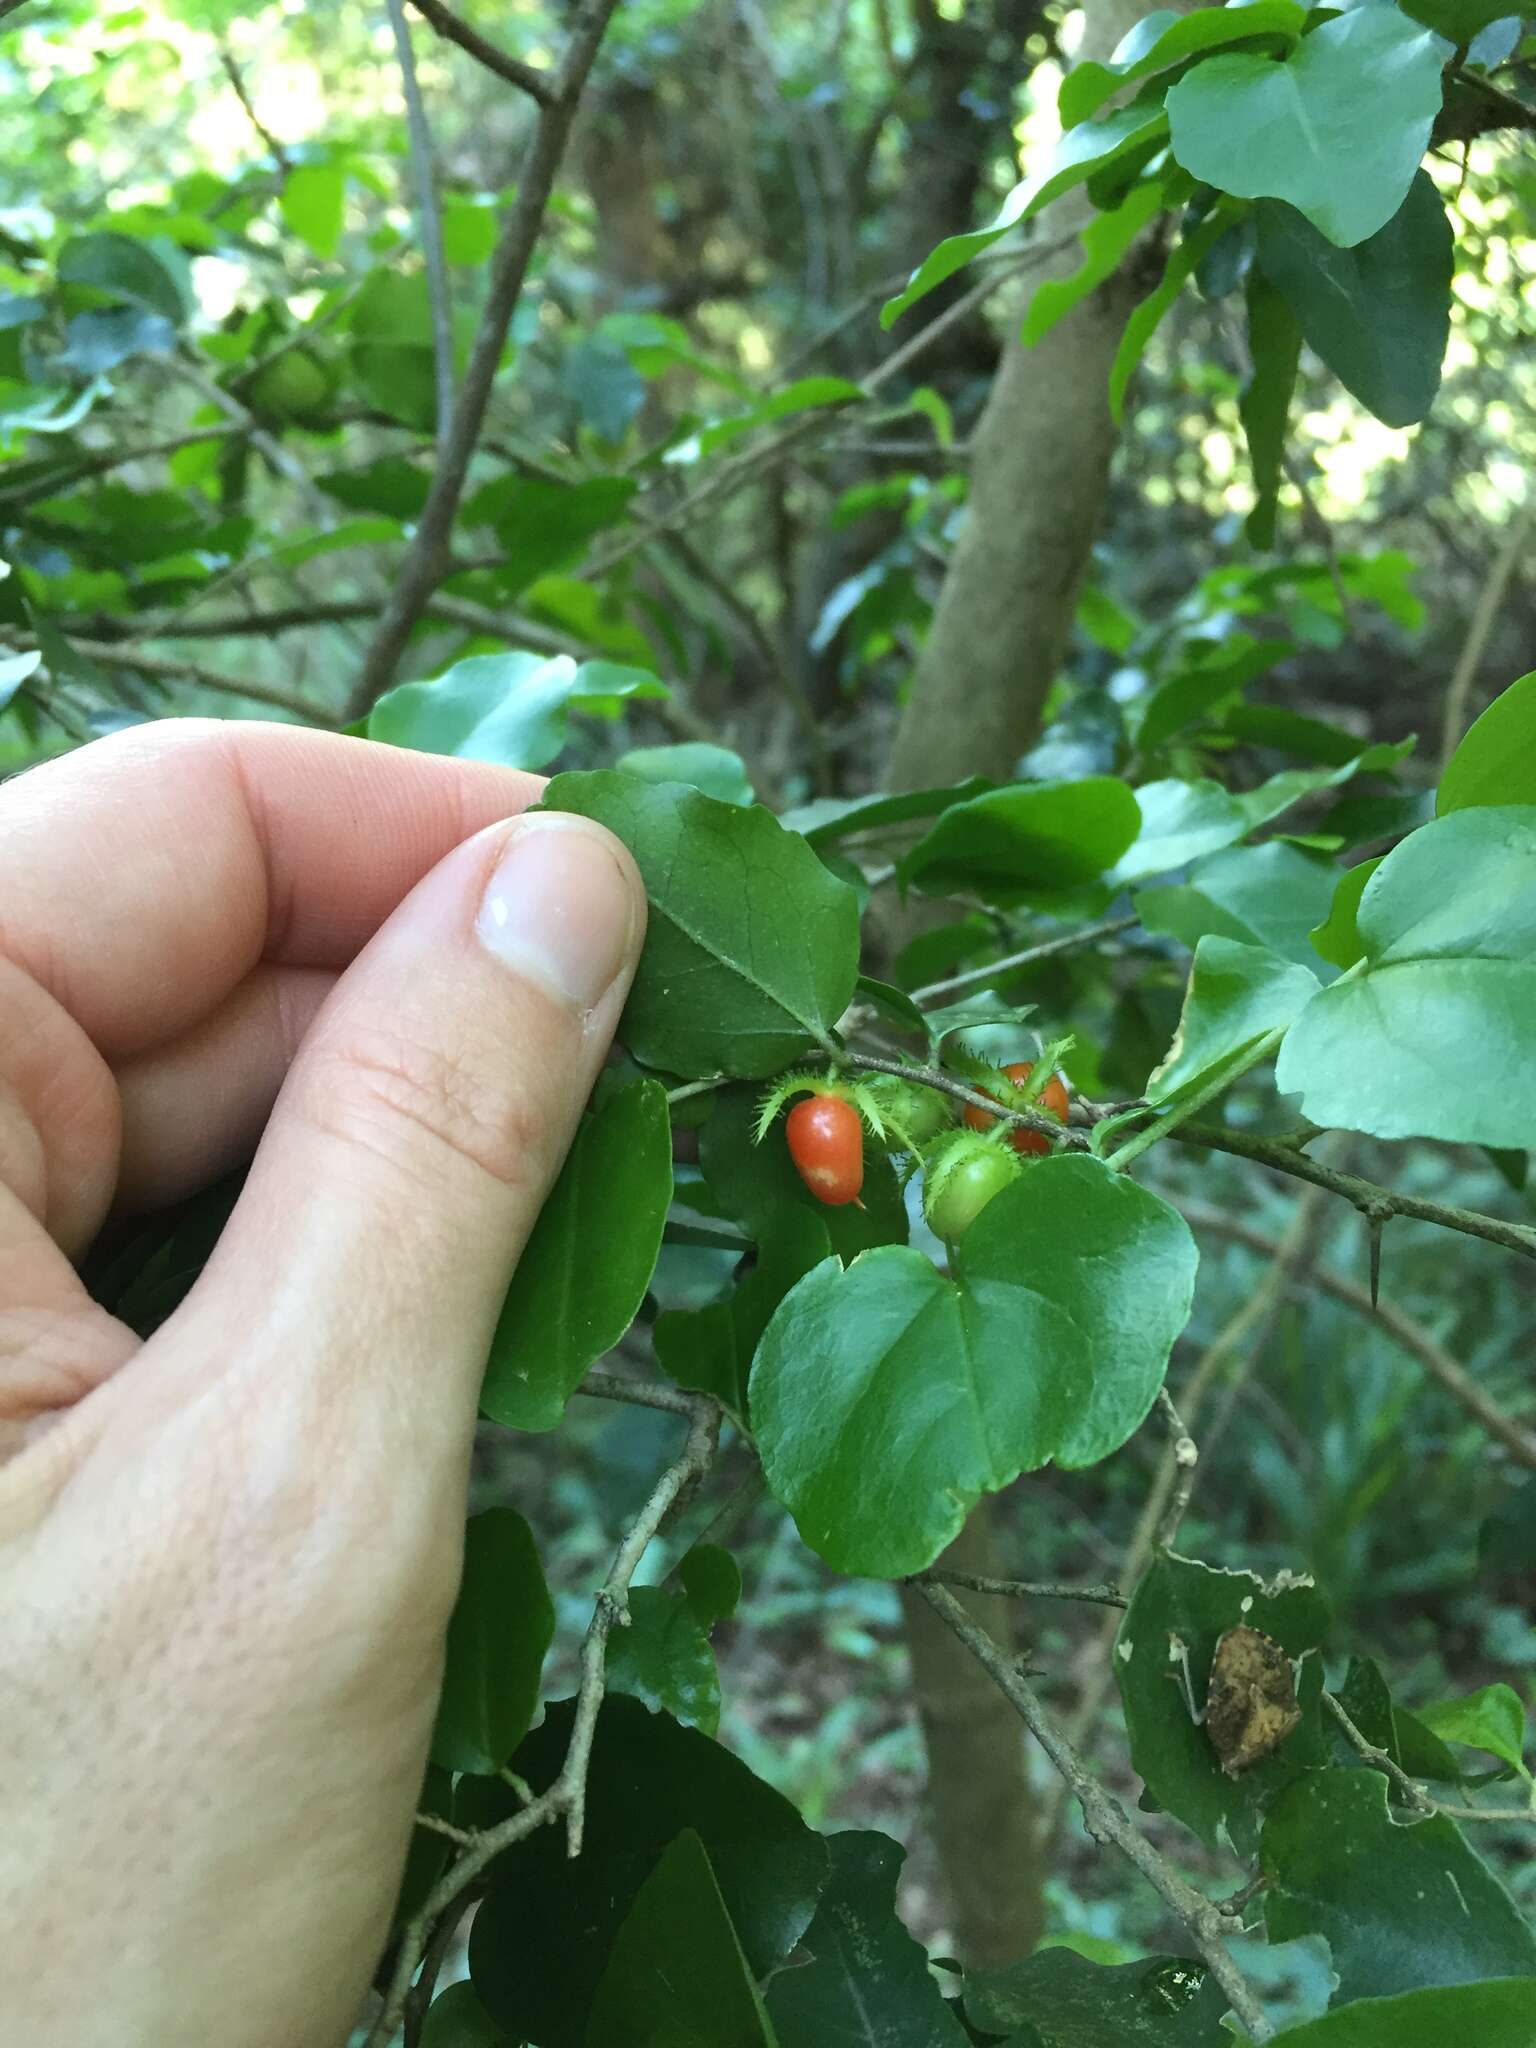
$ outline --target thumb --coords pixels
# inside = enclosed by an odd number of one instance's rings
[[[238,1205],[216,1253],[173,1325],[195,1353],[220,1359],[219,1385],[236,1398],[256,1393],[269,1423],[276,1405],[316,1457],[358,1454],[358,1439],[395,1458],[405,1443],[419,1472],[435,1451],[463,1470],[486,1353],[514,1265],[565,1155],[623,1006],[644,932],[645,893],[628,852],[599,825],[563,813],[536,814],[494,827],[459,846],[418,885],[338,982],[296,1055]]]

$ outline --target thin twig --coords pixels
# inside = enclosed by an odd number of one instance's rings
[[[1536,1258],[1536,1229],[1460,1207],[1436,1202],[1386,1187],[1326,1165],[1285,1140],[1257,1136],[1224,1127],[1184,1124],[1171,1134],[1176,1142],[1243,1157],[1324,1189],[1350,1202],[1369,1222],[1386,1221],[1395,1216],[1431,1223],[1491,1242],[1530,1258]]]
[[[1491,562],[1469,622],[1467,633],[1447,690],[1442,723],[1440,766],[1442,775],[1466,728],[1469,698],[1490,636],[1514,572],[1523,555],[1531,523],[1536,517],[1536,489],[1512,517],[1503,542]]]
[[[984,1667],[1039,1742],[1081,1808],[1086,1828],[1096,1841],[1115,1845],[1148,1880],[1170,1911],[1183,1923],[1253,2042],[1268,2041],[1274,2032],[1255,1991],[1226,1948],[1224,1918],[1217,1906],[1187,1882],[1141,1834],[1118,1800],[1099,1784],[1009,1653],[972,1619],[960,1601],[946,1587],[929,1582],[919,1585],[923,1597]]]
[[[1536,1808],[1529,1806],[1517,1808],[1478,1807],[1438,1800],[1425,1791],[1388,1752],[1371,1743],[1354,1722],[1338,1698],[1325,1688],[1321,1695],[1323,1704],[1357,1754],[1387,1775],[1413,1809],[1424,1816],[1439,1816],[1456,1820],[1536,1824]]]
[[[409,1993],[403,2014],[404,2048],[417,2048],[440,1973],[458,1926],[458,1915],[446,1914],[434,1932],[424,1957],[419,1978]]]
[[[440,0],[412,0],[412,4],[440,35],[463,50],[489,71],[526,93],[542,107],[554,105],[557,88],[555,81],[528,64],[502,51],[461,20]]]
[[[431,490],[349,700],[348,718],[362,717],[391,682],[410,635],[444,574],[451,532],[501,361],[508,331],[520,299],[582,91],[618,0],[585,0],[574,17],[550,99],[542,105],[517,183],[516,195],[492,259],[484,308],[476,331],[449,434],[435,466]]]
[[[431,130],[420,88],[404,0],[387,0],[405,104],[418,231],[425,267],[433,337],[436,403],[435,443],[441,457],[451,430],[454,402],[453,338],[449,284],[437,192],[436,157]]]
[[[1132,915],[1109,920],[1046,940],[977,968],[967,970],[912,991],[912,1000],[921,1006],[968,988],[989,984],[1026,966],[1073,951],[1138,926],[1141,919]]]
[[[1085,1586],[1068,1583],[1026,1581],[996,1577],[945,1567],[933,1567],[912,1577],[908,1583],[950,1585],[997,1597],[1062,1599],[1122,1609],[1128,1606],[1128,1599],[1116,1586],[1107,1583]]]
[[[219,53],[221,66],[248,121],[285,177],[292,171],[292,163],[283,145],[261,120],[247,87],[241,67],[227,43],[221,43]]]
[[[670,508],[651,514],[649,527],[622,538],[578,571],[585,580],[595,580],[655,538],[658,531],[686,526],[707,506],[769,466],[787,457],[802,441],[825,430],[830,423],[843,418],[855,399],[806,412],[740,455],[730,459]],[[1028,248],[997,264],[970,290],[879,363],[860,380],[862,396],[872,396],[902,372],[1008,279],[1076,242],[1076,233]]]
[[[937,1090],[968,1106],[984,1110],[990,1118],[1012,1123],[1056,1140],[1067,1150],[1087,1150],[1090,1141],[1087,1134],[1064,1126],[1056,1118],[1036,1108],[1020,1109],[1007,1106],[978,1088],[937,1067],[859,1051],[836,1049],[836,1057],[844,1064],[867,1071],[886,1073]]]
[[[436,1922],[461,1901],[466,1891],[496,1857],[546,1824],[564,1819],[570,1855],[579,1854],[584,1824],[586,1777],[605,1686],[606,1645],[613,1628],[627,1623],[627,1591],[649,1546],[682,1496],[709,1469],[718,1445],[721,1410],[711,1398],[659,1386],[631,1393],[630,1383],[606,1374],[593,1374],[583,1384],[584,1391],[670,1409],[690,1418],[685,1447],[664,1473],[622,1539],[596,1601],[580,1654],[580,1672],[572,1729],[560,1771],[545,1792],[502,1822],[475,1833],[404,1930],[384,2006],[368,2035],[364,2048],[383,2048],[398,2028],[413,1978]]]
[[[1160,1548],[1171,1548],[1190,1501],[1199,1460],[1198,1446],[1186,1427],[1167,1390],[1163,1386],[1158,1393],[1158,1404],[1170,1431],[1169,1449],[1175,1481],[1157,1531],[1156,1541]]]
[[[1385,1300],[1373,1304],[1368,1290],[1321,1266],[1312,1267],[1304,1280],[1294,1275],[1292,1285],[1315,1287],[1378,1325],[1416,1359],[1427,1374],[1527,1469],[1536,1470],[1536,1432],[1508,1414],[1415,1318]],[[1280,1248],[1277,1240],[1221,1212],[1195,1203],[1181,1203],[1182,1213],[1193,1228],[1225,1236],[1271,1258]]]
[[[81,483],[142,460],[172,455],[185,448],[209,441],[225,440],[245,431],[243,424],[232,420],[201,426],[157,442],[111,449],[69,464],[0,492],[0,513],[14,513],[28,505],[74,488]]]
[[[252,680],[212,671],[190,662],[140,652],[124,641],[101,641],[78,638],[71,643],[83,653],[161,680],[183,682],[192,686],[289,711],[318,727],[337,724],[334,714],[298,694]]]

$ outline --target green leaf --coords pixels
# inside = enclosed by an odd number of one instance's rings
[[[1457,46],[1470,44],[1481,31],[1509,15],[1509,0],[1403,0],[1402,11],[1413,19],[1426,25]]]
[[[1207,934],[1261,947],[1317,971],[1310,933],[1327,914],[1334,895],[1334,870],[1324,862],[1277,838],[1261,845],[1237,847],[1210,856],[1196,865],[1187,883],[1141,890],[1135,897],[1135,907],[1147,931],[1170,934],[1192,951]]]
[[[1383,1996],[1423,1986],[1536,1973],[1536,1938],[1502,1885],[1481,1861],[1452,1822],[1441,1816],[1401,1823],[1388,1810],[1388,1779],[1372,1770],[1328,1769],[1309,1772],[1280,1794],[1264,1824],[1262,1846],[1267,1930],[1272,1943],[1318,1933],[1327,1939],[1338,1984],[1335,2002]]]
[[[986,228],[950,237],[938,244],[912,276],[902,292],[886,302],[881,311],[881,326],[888,329],[898,317],[1012,228],[1062,193],[1156,140],[1167,128],[1162,106],[1152,102],[1125,107],[1100,121],[1085,121],[1064,133],[1048,166],[1015,187],[992,222]]]
[[[617,697],[658,698],[668,695],[665,685],[644,670],[620,669],[608,662],[578,664],[570,657],[515,652],[467,657],[431,681],[402,684],[382,695],[368,717],[367,737],[388,744],[522,768],[543,768],[565,744],[568,713]]]
[[[495,205],[460,195],[449,197],[443,209],[442,231],[445,257],[450,264],[476,267],[488,261],[495,247],[498,233],[498,214]]]
[[[1178,1029],[1167,1056],[1148,1079],[1146,1100],[1160,1106],[1188,1087],[1209,1077],[1223,1064],[1271,1032],[1288,1027],[1320,985],[1317,976],[1306,967],[1282,959],[1266,949],[1208,935],[1198,942]]]
[[[812,1219],[827,1235],[831,1250],[847,1260],[872,1246],[906,1242],[909,1228],[904,1204],[890,1161],[866,1144],[862,1208],[852,1204],[828,1208],[812,1195],[792,1165],[781,1128],[769,1132],[759,1144],[753,1140],[758,1105],[751,1090],[722,1088],[715,1096],[713,1109],[700,1134],[700,1162],[706,1181],[728,1215],[741,1223],[763,1250],[762,1265],[776,1264],[786,1253],[776,1247],[780,1228],[786,1216]]]
[[[1284,2031],[1281,2037],[1287,2048],[1443,2048],[1446,2043],[1464,2042],[1480,2048],[1527,2048],[1536,2035],[1536,1978],[1518,1977],[1479,1983],[1427,1988],[1395,1996],[1361,1999],[1308,2023]]]
[[[1234,196],[1287,200],[1339,247],[1350,248],[1383,228],[1400,207],[1427,148],[1442,95],[1441,73],[1449,53],[1442,41],[1386,6],[1365,6],[1323,22],[1279,64],[1260,54],[1237,52],[1210,57],[1192,68],[1170,91],[1166,101],[1173,156],[1192,176]],[[1370,118],[1362,119],[1362,93],[1368,89]]]
[[[1274,542],[1279,488],[1284,476],[1284,452],[1291,403],[1299,362],[1302,331],[1286,297],[1256,265],[1249,273],[1245,291],[1249,350],[1253,370],[1239,400],[1239,412],[1247,442],[1255,489],[1255,504],[1247,519],[1247,537],[1254,546],[1268,549]]]
[[[1384,226],[1353,247],[1339,248],[1291,206],[1265,201],[1256,208],[1258,265],[1288,304],[1308,344],[1356,398],[1386,424],[1402,428],[1423,419],[1437,394],[1449,328],[1455,237],[1433,179],[1418,171],[1400,207]]]
[[[444,1682],[432,1744],[432,1762],[446,1770],[479,1774],[498,1772],[527,1732],[537,1707],[544,1658],[554,1635],[554,1611],[532,1532],[521,1514],[503,1506],[472,1516],[466,1526],[463,1577],[448,1629]]]
[[[285,226],[326,262],[335,257],[341,238],[344,219],[345,173],[338,164],[302,164],[290,169],[284,180],[279,207]]]
[[[1212,712],[1254,680],[1297,651],[1290,640],[1262,640],[1238,630],[1219,643],[1194,652],[1147,699],[1135,729],[1136,746],[1145,753],[1157,748]]]
[[[702,1621],[710,1624],[727,1619],[736,1611],[742,1592],[742,1577],[740,1569],[731,1553],[718,1545],[701,1541],[678,1562],[677,1573],[692,1608]]]
[[[1355,918],[1364,953],[1361,970],[1320,991],[1297,1019],[1282,1047],[1276,1073],[1280,1090],[1300,1095],[1303,1113],[1321,1125],[1360,1130],[1379,1137],[1420,1136],[1500,1147],[1536,1146],[1536,806],[1456,810],[1417,830],[1385,857],[1364,888]]]
[[[822,1217],[797,1204],[788,1205],[763,1226],[757,1263],[736,1285],[726,1300],[691,1311],[668,1310],[658,1317],[652,1331],[656,1357],[663,1371],[683,1385],[712,1393],[744,1424],[747,1418],[748,1373],[759,1341],[780,1301],[802,1277],[829,1256],[828,1228]]]
[[[619,1035],[639,1061],[687,1078],[767,1075],[789,1064],[813,1042],[825,1040],[851,999],[858,971],[858,913],[854,891],[830,874],[811,848],[764,809],[723,804],[681,785],[649,785],[613,772],[561,775],[545,791],[546,808],[578,812],[605,823],[630,848],[646,884],[651,909],[646,943]]]
[[[869,797],[818,799],[785,813],[782,822],[803,834],[813,846],[822,847],[837,843],[849,836],[936,815],[955,805],[992,791],[998,786],[985,778],[975,777],[941,788]]]
[[[61,283],[85,285],[159,314],[177,328],[187,316],[181,289],[175,278],[144,243],[124,234],[104,232],[75,237],[66,243],[58,256],[57,275]]]
[[[496,572],[499,595],[508,603],[547,575],[565,568],[580,559],[590,539],[620,521],[637,487],[633,479],[609,476],[568,483],[513,474],[484,485],[469,497],[460,514],[461,524],[492,527],[507,560]]]
[[[20,688],[42,664],[43,656],[40,649],[28,652],[0,655],[0,712],[8,706]]]
[[[1221,2024],[1228,2000],[1200,1960],[1160,1955],[1106,1968],[1063,1946],[1044,1950],[1004,1970],[968,1970],[965,1978],[964,2001],[967,2019],[990,2036],[1006,2031],[1016,2048],[1144,2048],[1232,2048],[1232,2037]]]
[[[1141,785],[1135,792],[1141,823],[1139,835],[1106,879],[1116,885],[1163,873],[1230,845],[1268,823],[1300,799],[1319,790],[1341,784],[1362,770],[1369,756],[1363,754],[1335,769],[1282,771],[1248,793],[1232,794],[1215,781],[1167,779]]]
[[[781,2048],[965,2048],[966,2037],[929,1972],[926,1954],[897,1917],[896,1888],[905,1852],[895,1841],[875,1832],[847,1831],[830,1837],[831,1876],[816,1916],[801,1943],[805,1961],[775,1975],[766,1998]]]
[[[400,521],[415,521],[427,502],[431,480],[425,469],[401,456],[386,456],[357,467],[317,475],[313,480],[318,488],[353,510],[379,513]]]
[[[810,1923],[828,1872],[828,1849],[790,1804],[717,1743],[622,1694],[601,1704],[588,1770],[584,1845],[579,1859],[569,1858],[561,1829],[544,1828],[506,1852],[491,1866],[489,1891],[474,1920],[469,1951],[471,1977],[485,2005],[514,2040],[537,2040],[542,2048],[582,2048],[599,1983],[622,1924],[665,1849],[687,1828],[700,1836],[751,1973],[760,1978],[791,1953]],[[574,1702],[555,1703],[515,1755],[512,1766],[537,1794],[553,1781],[570,1740]],[[490,1825],[517,1810],[516,1796],[496,1780],[475,1780],[465,1825]]]
[[[757,801],[741,757],[729,749],[704,742],[682,742],[630,750],[615,763],[616,770],[647,782],[686,784],[721,802],[747,806]]]
[[[1197,225],[1188,228],[1167,260],[1163,276],[1156,288],[1138,301],[1128,319],[1110,371],[1108,388],[1111,413],[1118,424],[1122,419],[1128,387],[1150,340],[1185,285],[1239,216],[1239,209],[1225,198]]]
[[[899,1577],[926,1567],[960,1529],[974,1500],[1051,1461],[1072,1469],[1095,1462],[1119,1447],[1143,1419],[1162,1380],[1169,1351],[1188,1314],[1197,1255],[1184,1221],[1159,1198],[1090,1159],[1057,1155],[1034,1164],[990,1202],[965,1237],[960,1280],[945,1279],[922,1254],[900,1246],[867,1253],[846,1270],[830,1259],[801,1281],[779,1307],[759,1346],[750,1384],[754,1426],[770,1491],[790,1509],[806,1542],[841,1572]]]
[[[721,1703],[718,1672],[707,1629],[689,1599],[669,1593],[662,1587],[633,1588],[628,1601],[628,1626],[613,1630],[607,1646],[606,1673],[609,1690],[634,1696],[650,1707],[666,1710],[683,1725],[695,1727],[711,1737],[717,1732]]]
[[[1283,1572],[1269,1585],[1250,1572],[1218,1569],[1168,1552],[1158,1553],[1138,1584],[1118,1632],[1113,1664],[1123,1703],[1132,1763],[1153,1799],[1215,1849],[1223,1826],[1240,1854],[1250,1854],[1256,1838],[1254,1807],[1303,1766],[1324,1757],[1320,1710],[1321,1660],[1313,1655],[1328,1625],[1328,1608],[1310,1578]],[[1271,1636],[1293,1660],[1303,1659],[1297,1688],[1304,1719],[1273,1754],[1235,1777],[1225,1773],[1204,1725],[1193,1718],[1181,1679],[1186,1657],[1189,1683],[1197,1709],[1205,1708],[1213,1655],[1223,1634],[1242,1625]]]
[[[1387,772],[1413,751],[1417,739],[1412,736],[1398,743],[1378,743],[1362,750],[1359,736],[1340,727],[1275,706],[1230,705],[1222,714],[1222,725],[1227,733],[1246,742],[1294,754],[1303,759],[1333,767],[1352,764],[1357,772]]]
[[[587,2048],[779,2048],[700,1836],[686,1829],[670,1845],[640,1889],[617,1937],[594,1999]]]
[[[1535,669],[1510,685],[1483,711],[1464,736],[1446,766],[1436,799],[1437,813],[1444,814],[1468,808],[1536,803],[1536,673]]]
[[[664,459],[670,463],[691,463],[759,428],[813,410],[864,399],[863,387],[839,376],[820,375],[798,380],[743,413],[712,423],[668,450]]]
[[[464,1981],[449,1986],[434,1999],[425,2019],[420,2038],[421,2048],[510,2048],[505,2035],[488,2014],[471,1984]]]
[[[1338,879],[1326,918],[1312,929],[1310,936],[1314,949],[1320,957],[1341,969],[1347,969],[1364,957],[1365,947],[1357,923],[1359,905],[1364,889],[1381,863],[1380,857],[1357,864]]]
[[[1095,777],[1075,782],[1007,786],[945,810],[931,829],[900,861],[897,874],[903,885],[916,885],[926,893],[975,892],[1004,905],[1091,881],[1111,866],[1131,846],[1141,823],[1135,795],[1126,784],[1113,777]]]
[[[1507,1684],[1494,1682],[1467,1696],[1417,1710],[1417,1719],[1445,1742],[1455,1742],[1487,1751],[1513,1766],[1523,1776],[1528,1777],[1523,1760],[1525,1708],[1517,1693]]]
[[[1536,1480],[1527,1479],[1523,1484],[1511,1490],[1483,1521],[1478,1534],[1478,1555],[1480,1564],[1487,1572],[1504,1573],[1536,1571]]]
[[[1116,207],[1095,214],[1082,230],[1083,261],[1078,269],[1065,278],[1046,278],[1031,296],[1020,338],[1024,346],[1033,346],[1091,292],[1115,272],[1137,236],[1166,203],[1162,180],[1152,179],[1136,184]],[[1078,72],[1069,72],[1062,91]]]
[[[1148,15],[1129,30],[1107,63],[1077,63],[1065,76],[1057,102],[1062,128],[1070,128],[1094,112],[1125,83],[1157,73],[1218,48],[1261,36],[1289,41],[1301,34],[1306,22],[1306,9],[1296,0],[1249,0],[1249,4],[1206,8],[1185,17],[1167,8]]]
[[[493,1338],[481,1395],[482,1410],[493,1419],[526,1430],[541,1431],[558,1425],[568,1398],[590,1365],[618,1342],[635,1317],[651,1280],[672,1191],[671,1134],[665,1091],[657,1082],[644,1081],[624,1089],[584,1119],[566,1162],[522,1253]]]

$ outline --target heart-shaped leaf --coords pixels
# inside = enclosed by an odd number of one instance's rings
[[[1392,6],[1365,6],[1323,22],[1279,64],[1260,54],[1230,51],[1194,65],[1166,96],[1173,156],[1193,176],[1237,197],[1285,199],[1339,247],[1352,247],[1385,226],[1400,207],[1426,150],[1442,96],[1442,70],[1450,52],[1440,37],[1409,21]]]
[[[791,1511],[807,1543],[841,1571],[893,1578],[925,1568],[957,1533],[975,1499],[1050,1461],[1077,1468],[1107,1456],[1140,1424],[1157,1393],[1172,1345],[1188,1315],[1196,1265],[1195,1247],[1183,1219],[1157,1196],[1091,1159],[1058,1155],[1034,1165],[987,1206],[964,1238],[960,1279],[945,1279],[918,1251],[898,1246],[864,1254],[847,1269],[828,1259],[783,1300],[759,1346],[750,1384],[754,1427],[770,1489]]]
[[[1415,831],[1384,858],[1363,889],[1354,918],[1364,957],[1354,970],[1314,996],[1286,1035],[1277,1066],[1277,1086],[1300,1096],[1303,1111],[1313,1121],[1390,1138],[1420,1136],[1499,1147],[1536,1146],[1536,805],[1457,810]]]

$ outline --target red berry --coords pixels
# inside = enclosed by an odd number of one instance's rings
[[[1069,1101],[1065,1087],[1059,1076],[1053,1075],[1042,1090],[1036,1106],[1065,1124],[1069,1114]],[[1014,1126],[1009,1134],[1013,1149],[1022,1154],[1040,1156],[1051,1152],[1051,1141],[1043,1134],[1021,1126]],[[982,1131],[993,1126],[998,1119],[969,1104],[964,1111],[964,1122],[972,1129]],[[1002,1070],[1007,1079],[1021,1085],[1026,1082],[1033,1070],[1034,1062],[1020,1061],[1008,1065]]]
[[[816,1094],[797,1103],[786,1120],[786,1135],[791,1159],[808,1189],[825,1205],[840,1206],[857,1201],[862,1186],[864,1169],[862,1127],[858,1114],[849,1103],[836,1095]]]

